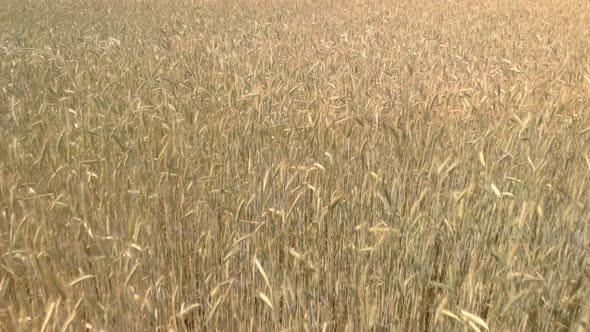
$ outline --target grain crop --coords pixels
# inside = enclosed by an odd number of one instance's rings
[[[0,331],[589,331],[590,323],[590,0],[438,0],[288,0],[169,0],[0,0]]]

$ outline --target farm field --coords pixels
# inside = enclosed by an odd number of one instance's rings
[[[590,1],[358,0],[354,1],[268,0],[222,1],[0,0],[0,331],[589,331],[590,323]]]

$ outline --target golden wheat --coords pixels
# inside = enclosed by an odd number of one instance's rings
[[[400,1],[357,0],[353,1],[266,0],[224,1],[0,0],[0,331],[291,330],[364,331],[524,331],[589,330],[590,318],[590,262],[587,251],[590,244],[590,2],[582,0]]]

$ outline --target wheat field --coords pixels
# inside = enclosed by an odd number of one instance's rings
[[[264,1],[0,0],[0,331],[589,331],[590,325],[590,0],[446,0]]]

